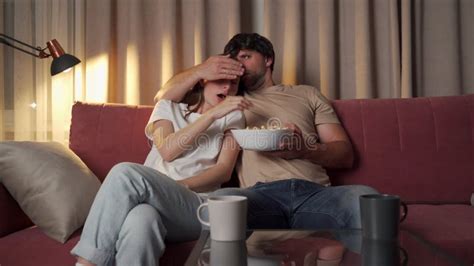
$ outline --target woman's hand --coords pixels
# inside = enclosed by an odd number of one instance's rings
[[[250,101],[241,96],[227,96],[225,100],[212,108],[205,113],[206,115],[210,115],[214,120],[216,120],[223,117],[229,113],[236,110],[240,110],[241,111],[248,108],[253,105]]]

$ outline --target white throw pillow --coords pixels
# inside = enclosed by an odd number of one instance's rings
[[[100,182],[85,164],[68,148],[57,142],[26,142],[7,141],[0,143],[0,181],[6,188],[29,218],[48,236],[62,243],[66,242],[70,235],[84,224],[95,196],[100,186]]]

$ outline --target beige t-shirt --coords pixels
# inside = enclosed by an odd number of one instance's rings
[[[262,125],[266,126],[269,120],[273,125],[279,122],[290,122],[296,124],[302,131],[305,136],[316,135],[316,125],[330,123],[340,124],[336,114],[331,106],[329,101],[321,94],[319,90],[311,86],[301,85],[296,86],[282,85],[277,85],[249,93],[245,93],[245,97],[251,101],[254,106],[250,110],[245,110],[244,113],[248,127],[261,127]],[[267,182],[292,178],[298,178],[307,180],[324,185],[330,185],[329,179],[324,168],[307,160],[298,159],[288,160],[275,157],[266,156],[261,153],[254,151],[244,150],[237,164],[237,169],[241,186],[246,187],[252,186],[257,182]]]

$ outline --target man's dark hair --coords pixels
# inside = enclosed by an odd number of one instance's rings
[[[266,38],[256,33],[240,33],[231,38],[224,48],[224,54],[229,54],[233,57],[236,57],[238,53],[242,50],[253,50],[258,52],[267,58],[272,58],[272,63],[270,67],[273,72],[273,68],[275,60],[275,55],[272,43]]]

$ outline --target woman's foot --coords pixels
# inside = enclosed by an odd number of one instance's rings
[[[77,260],[76,265],[77,266],[94,266],[96,265],[80,257],[76,257]]]

